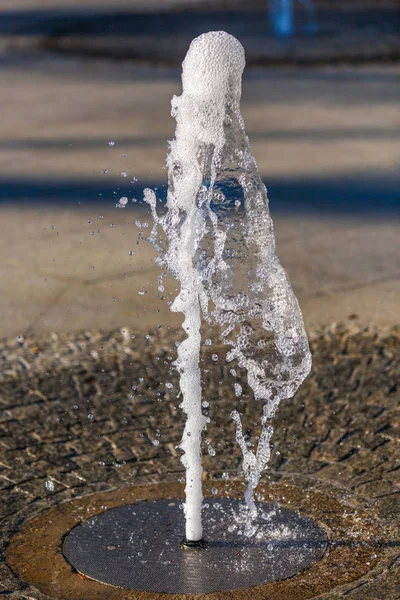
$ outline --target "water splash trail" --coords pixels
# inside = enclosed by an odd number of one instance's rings
[[[210,32],[193,40],[183,64],[182,80],[183,94],[172,99],[172,115],[177,119],[176,133],[167,158],[168,174],[167,213],[160,217],[156,210],[156,196],[152,190],[145,190],[145,199],[151,207],[154,224],[150,239],[159,252],[158,263],[180,281],[181,289],[171,308],[184,314],[184,327],[187,337],[179,347],[176,366],[180,373],[180,383],[187,420],[181,446],[184,451],[182,461],[187,471],[185,512],[187,540],[199,540],[202,534],[201,515],[202,494],[201,479],[201,435],[207,421],[201,411],[201,390],[199,360],[201,314],[210,325],[220,327],[224,343],[230,347],[226,359],[244,372],[255,399],[263,401],[262,429],[256,454],[249,450],[243,436],[240,415],[236,410],[231,414],[237,426],[237,440],[242,450],[244,474],[248,482],[246,500],[250,520],[257,514],[253,494],[270,457],[271,421],[282,399],[291,398],[310,370],[311,358],[299,306],[287,276],[276,255],[272,220],[269,213],[267,193],[250,150],[240,110],[241,79],[245,64],[244,50],[238,40],[224,32]]]
[[[185,216],[182,221],[181,214],[183,209],[174,197],[169,197],[169,212],[165,220],[159,219],[156,213],[156,198],[152,190],[145,190],[145,199],[151,206],[155,223],[161,224],[169,238],[170,246],[164,257],[165,263],[173,274],[181,282],[181,290],[170,308],[174,312],[182,312],[185,317],[182,326],[188,337],[178,346],[178,357],[174,364],[180,374],[180,387],[183,399],[181,406],[187,417],[184,431],[180,447],[184,453],[181,460],[186,470],[185,505],[186,539],[190,541],[200,541],[203,536],[201,517],[201,510],[203,498],[202,489],[202,471],[201,434],[206,425],[207,420],[202,413],[201,403],[202,391],[201,386],[200,355],[201,335],[200,337],[201,315],[199,296],[200,291],[196,270],[192,262],[197,248],[198,240],[195,233],[200,231],[201,218],[196,208],[195,197],[185,205]]]

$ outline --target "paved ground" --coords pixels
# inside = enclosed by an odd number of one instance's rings
[[[82,59],[62,58],[49,54],[3,52],[0,57],[2,112],[0,150],[0,241],[1,313],[0,338],[10,338],[0,345],[0,470],[1,542],[5,548],[11,533],[27,517],[73,497],[143,481],[183,477],[176,446],[181,434],[181,416],[175,405],[176,374],[170,370],[180,317],[170,315],[167,302],[176,285],[170,280],[163,300],[158,293],[153,249],[138,239],[137,218],[149,221],[142,208],[131,201],[125,210],[114,208],[118,197],[140,198],[143,186],[156,186],[164,194],[166,140],[173,136],[173,121],[169,116],[169,100],[180,88],[178,70]],[[399,66],[248,70],[244,83],[243,112],[254,153],[269,190],[279,253],[298,294],[312,342],[315,369],[293,403],[283,403],[277,422],[270,481],[293,481],[297,486],[332,492],[350,510],[367,510],[369,517],[382,524],[379,560],[371,557],[368,574],[323,596],[324,600],[394,600],[399,598],[399,446],[398,423],[400,248],[399,195]],[[256,439],[259,406],[233,399],[231,378],[221,359],[204,380],[211,401],[209,440],[218,452],[218,463],[206,454],[208,476],[236,475],[240,460],[229,417],[234,401],[246,417],[249,439]],[[0,572],[0,595],[18,599],[49,598],[20,581],[3,565]],[[204,367],[210,362],[210,353],[204,348]],[[331,325],[332,321],[347,323],[345,327]],[[175,388],[164,389],[169,380]]]
[[[5,548],[12,532],[26,519],[49,507],[89,493],[116,489],[142,482],[180,480],[183,475],[176,446],[181,437],[182,419],[177,400],[177,374],[170,368],[179,334],[163,329],[151,333],[149,340],[142,335],[132,339],[130,329],[120,331],[75,333],[37,337],[26,343],[15,341],[0,346],[1,367],[0,474],[0,547]],[[332,327],[310,332],[314,364],[312,374],[293,401],[283,402],[275,421],[274,452],[261,488],[273,494],[274,481],[289,486],[280,501],[290,507],[291,485],[295,488],[299,503],[306,505],[314,492],[326,494],[340,504],[342,519],[350,518],[345,541],[362,562],[360,573],[342,563],[331,576],[331,591],[311,596],[320,600],[397,600],[400,592],[400,495],[399,394],[400,328],[382,330]],[[225,350],[214,337],[214,345],[202,348],[202,365],[211,421],[204,446],[206,476],[210,481],[237,477],[240,458],[230,414],[235,406],[242,413],[248,443],[257,442],[260,406],[248,396],[245,382],[238,368],[238,377],[243,385],[243,397],[235,398],[232,390],[234,381],[223,358]],[[0,568],[0,595],[17,599],[49,600],[49,596],[26,584],[2,564]],[[307,574],[302,586],[283,597],[289,600],[307,599]],[[364,528],[380,528],[368,540],[361,536],[357,520],[362,518]],[[329,521],[329,499],[318,507],[320,521]],[[314,571],[313,589],[318,588],[326,576],[323,567]],[[59,593],[50,595],[52,600],[69,598],[61,587]],[[210,445],[217,453],[214,458],[206,452]],[[210,358],[215,352],[221,359],[216,363]],[[98,595],[88,595],[84,600],[94,600]]]
[[[163,169],[168,140],[173,136],[174,124],[169,114],[170,98],[180,90],[179,70],[84,60],[61,59],[47,55],[22,58],[14,55],[4,59],[0,66],[3,112],[0,149],[0,265],[2,282],[0,338],[36,332],[103,327],[112,328],[128,324],[142,329],[174,321],[165,302],[157,297],[157,273],[151,247],[138,239],[136,223],[140,210],[131,201],[125,210],[114,208],[120,195],[140,199],[144,185],[157,185],[162,196],[166,175]],[[269,191],[276,228],[278,252],[300,298],[307,325],[311,326],[358,317],[361,323],[398,324],[398,296],[400,289],[399,178],[398,165],[400,160],[398,67],[247,70],[243,94],[243,112],[252,148]],[[169,292],[176,287],[170,281]]]

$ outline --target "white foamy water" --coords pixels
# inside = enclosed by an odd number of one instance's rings
[[[246,502],[251,520],[258,512],[252,495],[270,458],[271,421],[282,399],[292,397],[310,370],[311,358],[300,310],[287,276],[275,253],[275,242],[266,189],[258,173],[256,162],[251,153],[240,110],[241,78],[245,63],[244,50],[238,40],[224,32],[211,32],[194,39],[183,63],[183,94],[172,98],[172,114],[176,119],[176,130],[167,159],[168,181],[167,214],[157,216],[155,192],[145,190],[145,200],[151,205],[154,227],[150,238],[159,252],[158,263],[171,272],[181,285],[181,290],[170,309],[184,313],[183,328],[188,336],[179,347],[175,365],[180,373],[180,385],[183,397],[182,408],[187,416],[181,447],[184,452],[182,461],[186,469],[186,537],[191,540],[202,539],[201,515],[202,495],[201,434],[206,424],[201,407],[201,387],[199,363],[201,318],[220,328],[225,342],[230,348],[226,360],[245,372],[255,400],[263,402],[260,436],[256,453],[249,449],[243,436],[240,414],[236,411],[231,412],[237,427],[237,439],[243,454],[243,470],[248,483]]]

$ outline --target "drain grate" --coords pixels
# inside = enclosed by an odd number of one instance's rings
[[[219,498],[206,500],[203,515],[206,533],[207,547],[199,549],[181,548],[184,526],[184,519],[181,501],[167,500],[148,501],[111,509],[85,521],[73,529],[64,541],[63,552],[66,559],[79,573],[100,582],[132,590],[177,594],[198,594],[219,591],[238,590],[270,582],[289,578],[321,559],[327,545],[326,531],[313,520],[294,511],[274,504],[261,504],[256,534],[251,537],[244,536],[235,525],[239,507],[239,501]]]

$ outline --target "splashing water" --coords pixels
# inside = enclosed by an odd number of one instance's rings
[[[257,510],[254,500],[254,491],[270,458],[271,422],[281,400],[292,397],[311,369],[311,358],[300,309],[287,276],[275,254],[275,243],[266,190],[250,150],[240,110],[241,79],[245,64],[244,50],[238,40],[224,32],[210,32],[193,40],[183,64],[183,94],[172,99],[172,115],[177,119],[176,134],[167,157],[168,181],[167,212],[163,217],[157,214],[155,192],[145,189],[145,200],[150,204],[154,222],[150,240],[159,251],[157,262],[180,281],[181,289],[170,309],[184,313],[183,327],[188,337],[180,344],[175,365],[180,374],[180,384],[183,400],[181,407],[187,416],[181,447],[184,452],[182,461],[186,469],[186,536],[188,540],[200,540],[202,536],[201,510],[202,498],[201,434],[207,422],[201,408],[201,385],[199,359],[201,338],[200,331],[202,314],[209,324],[221,327],[224,343],[230,347],[226,360],[247,371],[247,381],[255,399],[263,401],[262,429],[256,453],[249,449],[243,436],[240,415],[236,410],[231,414],[237,428],[236,437],[243,454],[243,469],[248,485],[245,497],[250,521],[256,517]]]

